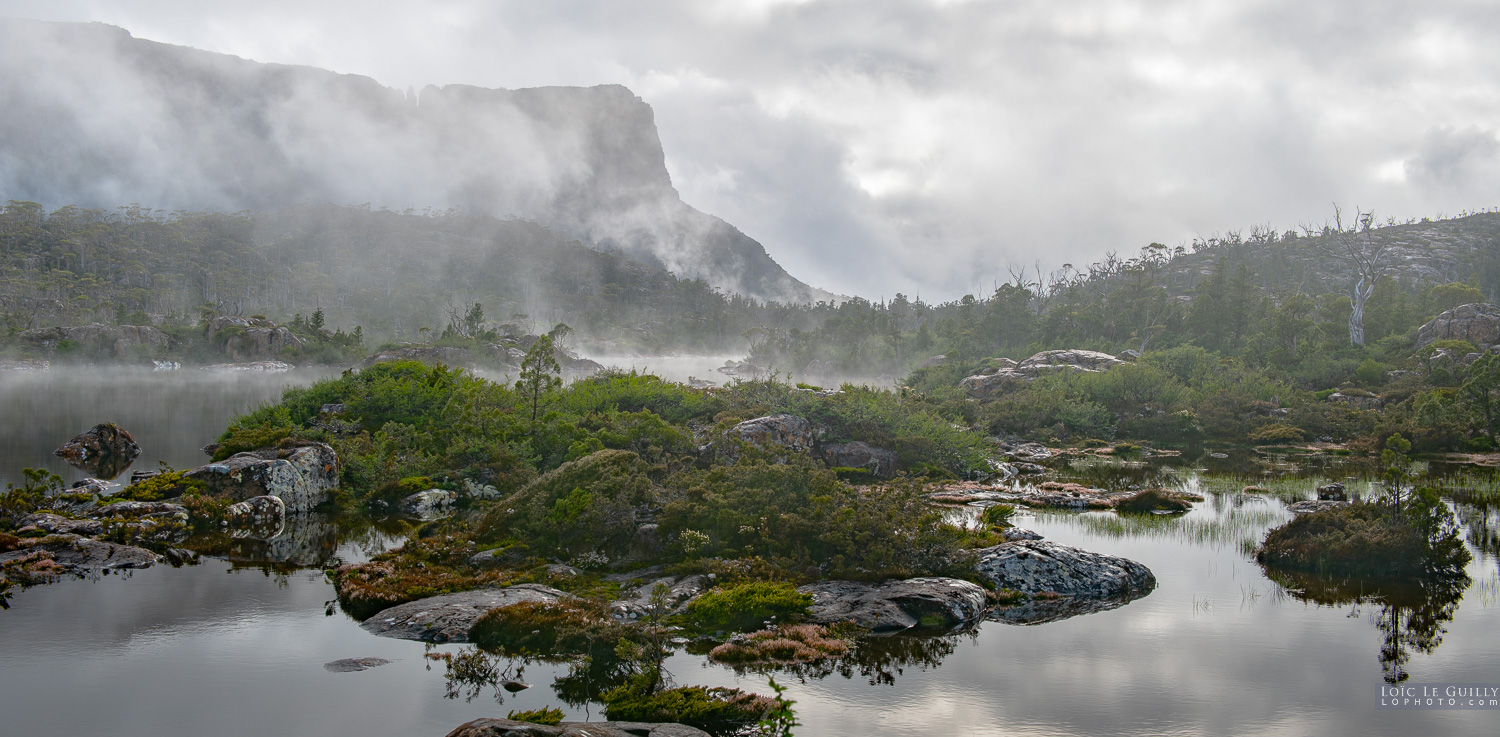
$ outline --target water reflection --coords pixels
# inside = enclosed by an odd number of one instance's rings
[[[1435,577],[1412,582],[1386,582],[1267,571],[1267,575],[1293,598],[1331,607],[1351,606],[1350,618],[1361,616],[1362,607],[1376,607],[1369,617],[1383,636],[1379,655],[1384,681],[1393,684],[1407,680],[1410,675],[1406,668],[1412,653],[1431,654],[1441,643],[1446,630],[1445,625],[1453,620],[1464,593],[1472,581],[1467,575],[1452,577]]]

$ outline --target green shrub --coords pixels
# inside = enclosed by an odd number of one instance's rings
[[[1010,521],[1016,512],[1015,506],[1007,504],[997,504],[984,509],[980,516],[981,521],[985,524],[994,527],[1007,527],[1011,525]]]
[[[630,684],[605,692],[602,697],[607,719],[618,721],[682,723],[716,734],[732,734],[756,722],[777,704],[771,699],[731,688],[682,687],[647,694]]]
[[[650,468],[637,454],[622,450],[601,450],[578,460],[567,463],[531,482],[503,507],[496,507],[480,522],[480,539],[489,541],[511,536],[525,541],[541,554],[568,557],[597,551],[614,558],[625,552],[636,529],[634,509],[655,500],[654,486],[649,474]]]
[[[293,429],[284,412],[272,421],[267,421],[257,425],[249,426],[233,424],[221,435],[211,460],[215,462],[222,461],[238,453],[274,446],[282,440],[290,436]]]
[[[1277,445],[1304,442],[1307,438],[1306,432],[1297,427],[1283,423],[1273,423],[1258,428],[1249,435],[1248,439],[1253,443],[1263,445]]]
[[[165,471],[154,476],[146,478],[127,487],[111,498],[112,500],[157,501],[180,497],[188,493],[206,491],[206,485],[200,480],[183,478],[185,471]]]
[[[1300,515],[1286,524],[1271,531],[1256,553],[1256,560],[1269,567],[1334,574],[1382,577],[1409,577],[1430,574],[1456,575],[1461,573],[1470,559],[1451,514],[1434,491],[1423,489],[1413,495],[1412,502],[1404,512],[1393,504],[1378,502],[1359,502]]]
[[[757,630],[772,619],[782,623],[793,622],[805,617],[813,600],[810,595],[799,593],[791,584],[758,581],[711,589],[690,604],[687,612],[690,619],[699,627],[706,630]]]
[[[555,726],[561,723],[564,713],[559,709],[545,707],[541,709],[520,711],[513,710],[508,713],[507,718],[514,721],[531,723],[549,726]]]
[[[600,604],[577,600],[564,600],[553,602],[522,602],[492,609],[480,617],[470,629],[469,640],[484,649],[512,656],[557,656],[589,653],[594,644],[602,644],[604,653],[612,650],[627,628],[615,623]]]
[[[1158,489],[1148,489],[1120,500],[1115,505],[1115,509],[1120,512],[1133,513],[1143,513],[1157,511],[1183,512],[1191,509],[1191,503],[1166,491]]]

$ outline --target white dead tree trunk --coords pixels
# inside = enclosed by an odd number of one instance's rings
[[[1339,207],[1334,205],[1335,216],[1332,228],[1325,227],[1325,232],[1331,236],[1334,245],[1331,251],[1336,258],[1349,262],[1357,279],[1351,295],[1352,309],[1349,321],[1350,340],[1352,345],[1363,346],[1365,342],[1363,320],[1366,304],[1385,268],[1383,261],[1388,245],[1373,237],[1372,226],[1374,214],[1357,209],[1354,222],[1346,228],[1343,223]]]

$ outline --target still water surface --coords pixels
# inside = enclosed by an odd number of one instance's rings
[[[972,633],[924,642],[925,658],[804,680],[785,674],[805,735],[949,735],[1494,734],[1500,731],[1500,711],[1392,712],[1375,708],[1388,664],[1380,660],[1390,608],[1374,602],[1321,605],[1300,600],[1267,579],[1244,551],[1288,515],[1278,499],[1221,493],[1180,518],[1122,521],[1112,513],[1036,513],[1019,521],[1052,540],[1138,560],[1157,574],[1157,591],[1118,609],[1030,627],[988,622]],[[536,686],[497,703],[489,691],[470,701],[446,698],[441,664],[429,670],[423,644],[373,637],[344,615],[324,616],[334,594],[318,566],[334,558],[352,562],[399,541],[374,530],[341,530],[322,520],[288,534],[287,544],[175,569],[166,566],[91,581],[69,580],[20,592],[0,618],[0,716],[4,734],[221,735],[311,734],[442,735],[468,719],[551,705],[575,718],[600,717],[598,708],[568,708],[549,689],[558,667],[527,665],[524,679]],[[181,468],[203,462],[199,451],[235,412],[276,397],[282,384],[311,382],[319,375],[218,375],[186,371],[169,374],[98,372],[0,373],[0,483],[18,480],[20,467],[43,465],[73,479],[83,476],[49,454],[53,447],[96,422],[114,420],[133,432],[143,448],[142,467],[161,459]],[[1431,653],[1408,645],[1404,668],[1415,682],[1500,682],[1500,587],[1496,557],[1476,547],[1468,585]],[[735,672],[681,652],[666,663],[678,684],[737,685],[766,692],[763,676]],[[394,662],[365,672],[329,673],[322,663],[352,657],[382,657]],[[1200,479],[1190,468],[1181,475],[1189,486]]]

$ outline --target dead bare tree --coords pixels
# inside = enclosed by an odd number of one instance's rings
[[[1334,204],[1334,221],[1331,227],[1325,224],[1324,232],[1330,239],[1329,253],[1334,257],[1349,263],[1357,279],[1352,292],[1352,310],[1349,321],[1351,345],[1362,346],[1365,344],[1363,318],[1367,301],[1375,289],[1376,282],[1386,269],[1384,258],[1387,254],[1388,243],[1372,234],[1374,213],[1357,209],[1354,221],[1346,228],[1343,222],[1340,207]]]

